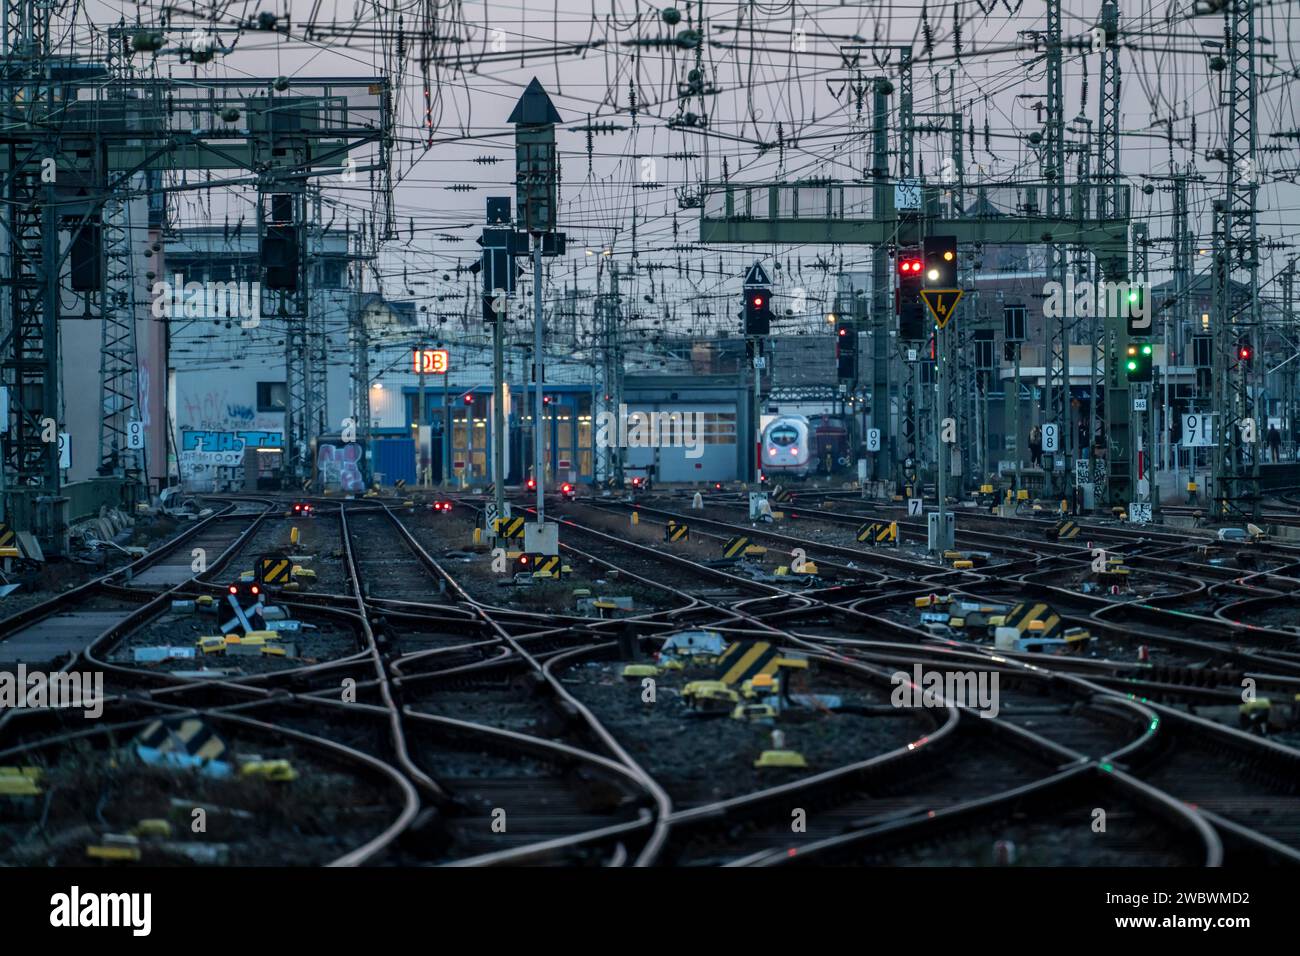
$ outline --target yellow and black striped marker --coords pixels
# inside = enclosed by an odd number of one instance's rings
[[[665,540],[669,542],[677,542],[689,540],[689,529],[688,525],[678,523],[674,521],[670,521],[665,528]]]
[[[15,542],[16,535],[13,529],[6,524],[0,524],[0,547],[16,547]]]
[[[723,547],[723,554],[725,558],[733,558],[742,554],[750,544],[749,538],[745,536],[737,536],[728,540]]]
[[[151,748],[161,753],[183,753],[191,757],[207,760],[219,760],[226,751],[226,744],[207,723],[198,718],[168,719],[156,720],[148,725],[135,740],[138,745]]]
[[[1063,520],[1056,527],[1056,538],[1059,540],[1072,539],[1077,537],[1080,530],[1077,522],[1070,520]]]
[[[508,539],[518,539],[524,537],[525,516],[515,516],[508,518],[496,518],[495,528],[497,535]]]
[[[563,569],[559,555],[538,555],[533,557],[532,565],[534,576],[558,578],[562,577]]]
[[[785,489],[781,486],[777,486],[771,493],[769,497],[778,502],[787,502],[793,500],[793,493]]]
[[[1060,617],[1048,604],[1039,602],[1022,602],[1015,605],[1004,617],[1003,626],[1014,627],[1023,635],[1032,633],[1036,638],[1058,638],[1063,630],[1063,623]]]
[[[394,485],[395,490],[399,492],[406,487],[406,483],[405,479],[399,479],[401,478],[395,480]]]
[[[312,482],[312,478],[308,478],[303,481],[301,486],[304,491],[309,491],[311,487]]]
[[[719,667],[716,679],[729,686],[741,684],[762,674],[775,676],[781,667],[798,668],[807,668],[807,658],[783,656],[775,646],[766,641],[744,641],[730,644],[717,659]]]
[[[874,546],[880,544],[897,542],[897,522],[872,522],[860,526],[856,533],[856,540],[860,543],[870,542]]]
[[[278,556],[266,556],[259,559],[257,570],[257,576],[260,583],[267,585],[281,585],[291,580],[292,564],[288,557]]]

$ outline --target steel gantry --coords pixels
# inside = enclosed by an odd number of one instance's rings
[[[954,236],[959,244],[1040,246],[1062,236],[1113,266],[1110,274],[1127,269],[1129,246],[1129,189],[1127,185],[1025,182],[967,185],[960,200],[947,185],[924,185],[921,216],[902,215],[895,209],[893,192],[871,185],[817,182],[776,184],[736,183],[707,184],[702,189],[700,241],[706,244],[878,245],[891,242],[919,247],[925,231]],[[1123,479],[1110,483],[1111,501],[1130,502],[1127,382],[1115,361],[1108,362],[1107,387],[1114,390],[1122,413],[1107,402],[1113,437],[1124,436],[1120,448],[1112,444],[1112,469],[1122,469]],[[1124,320],[1107,318],[1108,341],[1117,341],[1126,334]],[[1065,194],[1061,214],[1047,212],[1049,195],[1059,189]],[[1098,193],[1109,190],[1112,194],[1103,207]]]
[[[285,230],[290,259],[270,264],[289,271],[268,284],[267,245],[262,246],[262,317],[286,322],[290,381],[304,360],[308,249],[303,198],[308,180],[332,175],[351,183],[361,173],[385,169],[391,141],[391,101],[387,79],[372,77],[259,80],[139,78],[116,49],[99,65],[65,64],[49,58],[49,5],[29,2],[6,5],[4,52],[0,73],[7,102],[22,104],[21,122],[8,123],[0,137],[5,187],[5,261],[0,281],[5,288],[3,369],[11,417],[4,457],[6,501],[22,528],[40,518],[16,498],[56,499],[61,485],[58,444],[49,439],[60,423],[58,333],[61,287],[85,293],[104,323],[99,461],[100,472],[134,478],[140,467],[123,436],[137,409],[130,201],[156,188],[167,192],[237,186],[257,188],[259,236],[276,227]],[[286,422],[286,433],[305,443],[303,430],[319,407],[304,382]],[[160,186],[160,175],[188,170],[230,171],[233,177]],[[369,143],[378,150],[373,163],[359,167],[348,155]],[[125,44],[147,29],[136,27],[110,30],[110,43]],[[163,40],[133,47],[137,55],[157,53]],[[302,458],[290,453],[285,464],[296,479]],[[379,190],[382,209],[392,205],[385,190]]]

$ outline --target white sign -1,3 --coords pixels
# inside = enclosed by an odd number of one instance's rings
[[[922,203],[922,189],[920,181],[915,179],[901,179],[896,182],[894,192],[895,206],[896,210],[920,210]]]

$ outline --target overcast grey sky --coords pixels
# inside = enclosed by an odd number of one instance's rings
[[[550,286],[595,287],[598,265],[618,261],[638,332],[654,335],[656,317],[672,309],[681,327],[697,330],[734,323],[741,273],[756,256],[782,265],[778,293],[805,287],[811,314],[782,322],[782,329],[815,328],[834,279],[815,262],[852,270],[866,263],[865,247],[671,250],[698,237],[697,211],[679,208],[678,194],[720,177],[724,162],[732,178],[756,181],[817,176],[853,179],[867,161],[870,95],[859,117],[853,84],[892,67],[863,52],[857,68],[846,67],[841,51],[856,36],[879,44],[910,44],[915,52],[915,110],[960,111],[976,135],[966,149],[967,177],[998,181],[1035,178],[1038,165],[1024,135],[1040,127],[1034,107],[1045,91],[1043,63],[1026,32],[1044,29],[1042,0],[943,3],[693,3],[680,6],[681,23],[667,25],[661,7],[629,2],[411,2],[388,6],[344,0],[293,0],[275,11],[293,23],[288,36],[246,32],[233,53],[206,67],[181,66],[163,57],[156,68],[179,75],[250,77],[393,74],[396,90],[398,144],[393,154],[398,240],[388,245],[381,260],[383,291],[392,297],[429,296],[430,312],[460,315],[473,280],[454,271],[475,259],[485,196],[513,193],[513,142],[505,119],[529,78],[539,76],[564,120],[558,134],[563,170],[560,221],[570,240],[569,256],[552,264]],[[1192,210],[1207,231],[1209,202],[1222,191],[1224,168],[1205,154],[1221,144],[1220,82],[1203,41],[1222,42],[1223,16],[1191,17],[1190,2],[1137,3],[1121,2],[1123,172],[1136,187],[1142,174],[1194,168],[1207,178],[1191,192]],[[1262,275],[1270,278],[1285,262],[1296,234],[1295,141],[1271,136],[1296,129],[1293,2],[1260,4],[1257,31],[1262,39],[1258,104],[1261,235],[1279,246],[1264,251]],[[1072,49],[1065,54],[1065,114],[1098,120],[1100,56]],[[679,100],[677,88],[697,62],[695,50],[649,43],[690,29],[703,31],[698,64],[714,92]],[[88,18],[103,24],[121,15],[156,22],[161,7],[94,3],[78,9],[77,42],[89,38]],[[340,223],[366,218],[375,204],[365,190],[327,184],[326,196]],[[1134,196],[1134,208],[1157,239],[1168,236],[1170,197],[1160,192]],[[1100,4],[1065,2],[1065,36],[1085,39]],[[948,146],[926,135],[916,145],[920,164],[933,176]],[[234,2],[216,6],[217,22],[231,24],[257,15],[257,4]],[[192,195],[180,207],[181,225],[211,218],[206,201]],[[671,118],[687,111],[707,115],[707,129],[670,130]],[[574,129],[590,117],[624,128],[592,137]],[[1170,264],[1167,244],[1151,249],[1153,279]]]

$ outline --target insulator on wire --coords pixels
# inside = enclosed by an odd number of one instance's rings
[[[962,39],[960,15],[960,4],[954,0],[953,9],[953,39],[954,55],[957,62],[960,62],[962,51]]]
[[[923,35],[923,48],[926,55],[932,58],[934,50],[934,42],[933,31],[928,19],[928,13],[926,5],[923,2],[921,13],[921,28]]]

